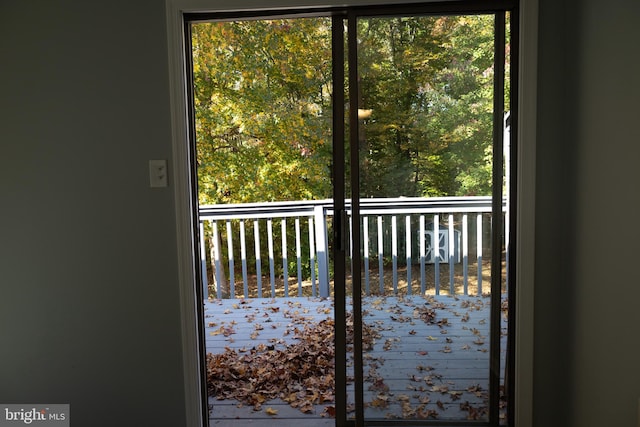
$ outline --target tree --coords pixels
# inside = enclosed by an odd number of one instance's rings
[[[493,24],[490,16],[452,16],[445,17],[378,18],[363,20],[359,28],[359,69],[363,108],[372,110],[372,115],[362,125],[364,136],[361,146],[363,176],[361,193],[362,197],[407,196],[428,196],[490,194],[491,182],[493,42]]]
[[[230,203],[284,200],[320,199],[331,196],[331,100],[333,87],[331,77],[331,21],[327,18],[286,19],[203,23],[194,24],[192,33],[198,169],[200,203]],[[489,15],[466,16],[366,18],[358,21],[359,106],[371,114],[361,121],[361,197],[475,195],[491,194],[493,64],[493,18]]]
[[[329,197],[331,189],[330,176],[331,148],[331,64],[329,21],[325,18],[203,23],[193,25],[194,100],[196,115],[197,152],[200,203],[219,203],[309,199]]]

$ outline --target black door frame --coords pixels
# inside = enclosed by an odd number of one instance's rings
[[[501,246],[493,243],[500,242],[502,217],[503,121],[504,105],[505,13],[518,18],[518,0],[464,0],[413,4],[261,10],[251,11],[203,13],[184,13],[184,22],[186,58],[191,58],[190,33],[191,23],[205,21],[318,17],[332,17],[332,49],[334,89],[333,150],[334,209],[336,225],[334,229],[334,250],[336,353],[336,426],[384,425],[462,425],[499,426],[501,269]],[[349,70],[349,128],[357,131],[349,133],[350,165],[359,165],[358,136],[358,85],[356,24],[359,17],[396,16],[457,15],[461,14],[491,14],[495,15],[494,56],[493,169],[492,212],[493,224],[492,231],[490,367],[489,378],[490,405],[488,422],[391,420],[364,420],[362,352],[361,257],[358,250],[352,254],[354,345],[355,419],[347,419],[346,334],[345,284],[348,225],[345,207],[345,156],[344,41],[344,21],[347,20],[347,38]],[[510,19],[511,58],[510,96],[511,130],[510,157],[517,159],[518,51],[518,19]],[[505,392],[507,399],[507,424],[514,425],[515,326],[513,321],[508,321],[508,330]],[[509,318],[515,318],[515,278],[516,216],[512,205],[509,210],[510,246],[508,281],[511,285],[508,292]],[[359,202],[359,167],[350,170],[351,206],[352,222],[358,224],[360,219]],[[191,90],[187,90],[189,105],[189,122],[194,123],[193,95]],[[195,129],[190,125],[190,155],[195,159]],[[192,88],[192,62],[187,60],[187,87]],[[203,330],[199,334],[201,360],[206,360]],[[359,227],[353,227],[352,237],[355,242],[361,241]],[[516,185],[510,185],[510,200],[516,200]],[[517,162],[511,162],[511,177],[517,176]],[[202,299],[201,286],[196,285],[196,297]],[[197,315],[203,323],[203,313],[199,308]]]

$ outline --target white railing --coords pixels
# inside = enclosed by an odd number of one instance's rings
[[[200,252],[205,295],[217,298],[297,296],[315,296],[326,297],[332,294],[332,276],[329,232],[334,214],[332,200],[215,205],[200,206]],[[442,292],[468,294],[471,281],[477,294],[483,293],[483,269],[488,261],[484,255],[490,255],[491,197],[445,197],[441,198],[406,198],[360,199],[361,240],[360,249],[363,267],[363,291],[367,294]],[[504,258],[508,256],[508,233],[504,233]],[[346,208],[351,230],[350,202],[346,201]],[[353,250],[353,240],[349,239],[349,255]],[[265,255],[269,258],[265,266],[262,259]],[[263,267],[268,267],[268,274],[263,274]]]

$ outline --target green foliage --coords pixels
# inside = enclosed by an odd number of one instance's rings
[[[329,20],[313,19],[203,23],[194,25],[192,33],[199,189],[201,203],[218,203],[314,199],[330,196],[331,124],[331,61]]]
[[[361,132],[363,136],[361,144],[363,174],[361,197],[471,195],[490,194],[491,183],[492,103],[493,63],[493,33],[492,16],[446,17],[432,17],[371,19],[362,21],[359,27],[359,67],[362,98],[362,108],[372,111],[371,117],[364,121]]]
[[[330,22],[328,18],[291,19],[202,23],[192,25],[192,35],[199,191],[201,203],[230,203],[327,198],[331,196],[331,98],[332,92]],[[360,107],[371,112],[361,123],[361,197],[471,195],[488,195],[491,188],[492,93],[493,75],[493,17],[463,16],[361,19],[358,26],[359,49]]]

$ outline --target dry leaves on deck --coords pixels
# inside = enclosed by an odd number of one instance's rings
[[[221,400],[234,399],[259,411],[273,399],[280,399],[304,413],[312,413],[324,404],[323,416],[334,416],[335,371],[334,320],[328,317],[320,321],[301,315],[296,312],[287,317],[292,321],[284,334],[296,337],[292,345],[280,340],[257,345],[249,349],[227,349],[221,354],[207,354],[207,368],[209,395]],[[439,341],[444,344],[437,353],[446,354],[472,350],[472,346],[458,342],[458,336],[446,334],[453,324],[445,317],[441,317],[439,310],[447,310],[462,322],[462,330],[471,332],[473,348],[484,352],[485,338],[471,320],[471,314],[483,308],[483,300],[463,300],[458,307],[463,312],[457,312],[439,301],[427,299],[426,304],[415,304],[410,300],[387,304],[385,298],[377,298],[368,306],[371,311],[379,310],[387,313],[392,323],[377,320],[371,323],[363,322],[364,378],[372,395],[365,405],[386,412],[391,405],[399,405],[401,412],[387,415],[407,419],[431,419],[439,417],[439,411],[454,410],[454,405],[470,419],[482,419],[486,417],[488,392],[476,384],[467,389],[450,387],[440,374],[433,373],[434,367],[421,364],[416,365],[416,374],[409,376],[411,395],[394,394],[377,370],[384,362],[384,358],[375,358],[368,352],[372,350],[376,341],[380,341],[376,348],[388,351],[402,345],[396,331],[397,325],[405,325],[407,336],[418,337],[426,330],[414,325],[419,321],[437,328],[427,330],[435,335],[422,336],[424,341]],[[352,352],[353,318],[350,312],[346,320],[347,351]],[[231,325],[218,328],[213,333],[226,335],[234,332]],[[430,359],[429,351],[419,349],[414,354]],[[447,397],[447,400],[430,401],[430,394]],[[254,324],[253,333],[257,335],[262,329],[262,324]],[[265,408],[267,415],[276,416],[278,412],[272,408]],[[252,323],[256,313],[247,319]],[[485,324],[482,318],[477,324]],[[279,308],[268,308],[274,312]],[[467,399],[473,396],[471,404]]]
[[[207,370],[209,389],[209,394],[219,399],[234,399],[253,406],[258,411],[263,402],[279,397],[304,412],[313,411],[313,405],[333,400],[334,386],[334,371],[333,320],[326,319],[313,326],[305,326],[303,330],[297,330],[299,341],[282,349],[260,344],[245,352],[227,348],[223,354],[207,354]]]
[[[334,402],[335,368],[334,321],[328,318],[319,322],[305,325],[303,329],[295,328],[295,337],[298,341],[283,348],[261,344],[245,351],[226,348],[223,354],[207,354],[207,370],[209,394],[219,399],[234,399],[253,406],[256,411],[262,409],[262,404],[278,397],[304,413],[314,412],[314,405]],[[365,325],[363,329],[363,348],[370,349],[377,333]],[[353,323],[350,317],[347,321],[348,342],[353,334]]]

